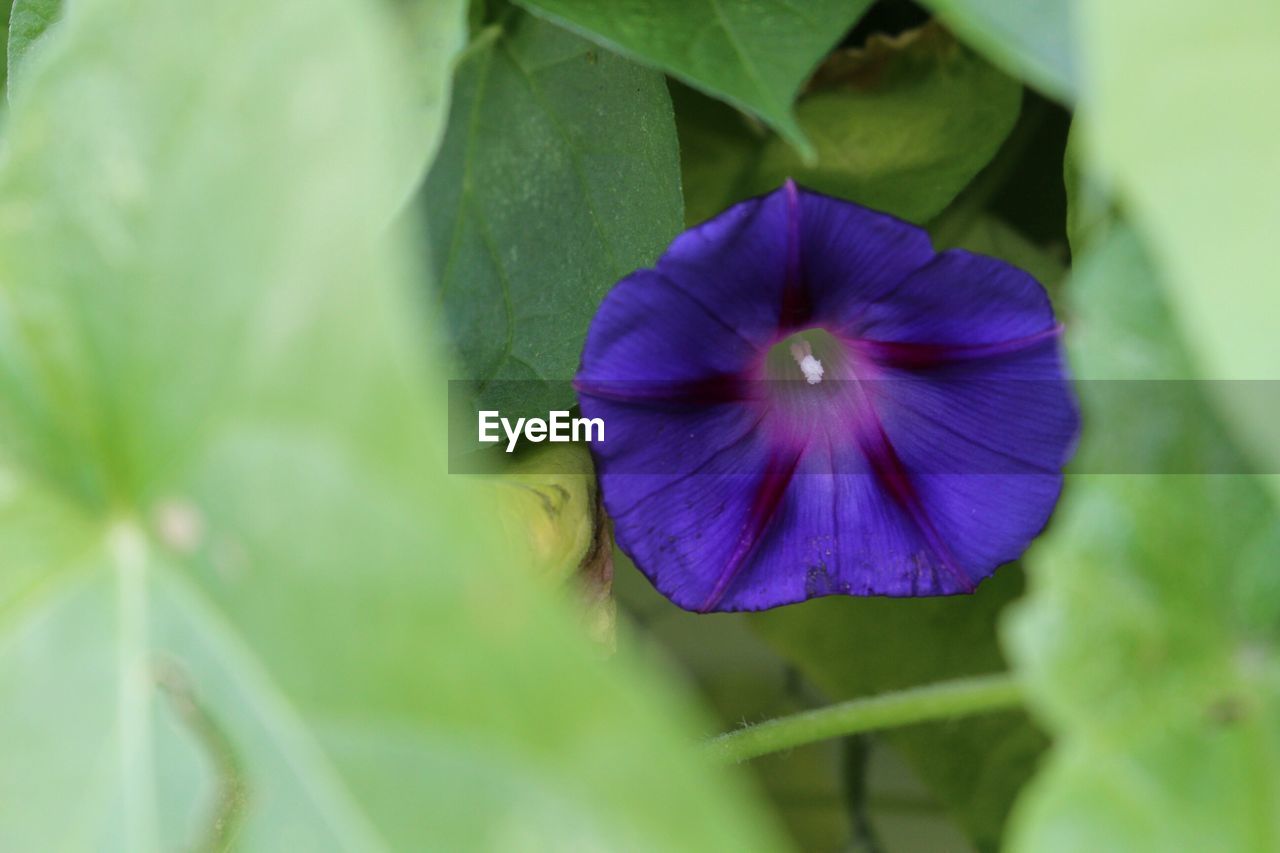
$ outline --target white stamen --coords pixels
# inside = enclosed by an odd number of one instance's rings
[[[804,340],[791,344],[790,351],[809,385],[817,384],[823,379],[824,369],[821,362],[812,355],[812,349],[810,343]]]
[[[801,370],[805,377],[808,384],[817,384],[823,379],[824,369],[820,361],[811,355],[803,358],[799,364]]]

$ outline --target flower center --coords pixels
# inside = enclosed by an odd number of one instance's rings
[[[771,381],[802,381],[809,385],[817,385],[825,379],[842,378],[848,361],[848,355],[844,345],[833,335],[821,328],[812,328],[791,335],[778,342],[767,353],[764,364],[764,378]]]
[[[809,384],[816,384],[821,381],[824,371],[821,361],[813,356],[811,346],[806,342],[798,342],[791,345],[790,352],[796,361]]]
[[[850,345],[824,329],[812,328],[791,335],[777,342],[766,354],[761,372],[764,388],[760,398],[765,404],[765,428],[773,441],[785,446],[805,446],[814,435],[836,436],[841,442],[853,434],[852,428],[861,398],[857,387],[854,358]]]

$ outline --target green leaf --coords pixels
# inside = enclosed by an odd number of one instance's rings
[[[461,377],[477,381],[485,408],[500,410],[507,417],[532,416],[575,404],[569,383],[576,369],[588,323],[606,290],[625,274],[653,263],[682,226],[677,142],[670,102],[662,76],[635,65],[539,19],[517,14],[479,38],[457,70],[448,131],[423,195],[429,228],[432,261],[459,354]]]
[[[940,249],[955,247],[1000,258],[1030,273],[1053,294],[1067,274],[1067,269],[1062,258],[1035,243],[1001,219],[989,214],[977,216],[955,239],[940,243],[935,240],[935,245]]]
[[[1280,5],[1268,0],[1232,0],[1210,4],[1092,0],[1081,5],[1081,42],[1091,62],[1088,79],[1106,83],[1088,92],[1084,143],[1102,173],[1111,178],[1136,227],[1149,239],[1177,322],[1205,378],[1275,380],[1280,362],[1280,336],[1275,335],[1275,318],[1280,315],[1280,289],[1274,287],[1276,221],[1280,220],[1280,160],[1274,104],[1280,81]],[[1275,424],[1280,417],[1275,394],[1235,394],[1230,383],[1219,383],[1214,396],[1262,471],[1280,472],[1280,442],[1275,441]],[[1273,494],[1280,500],[1280,477],[1272,477]]]
[[[690,227],[701,223],[720,213],[732,203],[743,199],[747,190],[742,185],[756,160],[767,137],[763,129],[738,111],[673,81],[671,89],[678,130],[686,225]]]
[[[818,154],[817,164],[809,168],[782,140],[768,142],[748,184],[748,194],[770,190],[791,176],[803,185],[922,223],[939,213],[993,157],[1018,118],[1022,88],[933,24],[893,38],[873,37],[864,48],[836,54],[822,67],[796,109],[800,124],[814,141]]]
[[[1058,737],[1053,758],[1019,805],[1011,829],[1011,849],[1031,851],[1216,849],[1265,850],[1280,846],[1280,825],[1274,805],[1280,795],[1280,630],[1280,586],[1274,569],[1280,562],[1280,521],[1256,478],[1220,475],[1103,475],[1073,476],[1050,533],[1028,555],[1031,593],[1005,626],[1008,645],[1035,709]],[[1092,238],[1073,275],[1069,346],[1078,375],[1087,380],[1190,379],[1196,374],[1179,342],[1150,261],[1128,226],[1091,223]],[[1222,432],[1175,421],[1150,425],[1149,470],[1191,470],[1223,444]],[[1102,382],[1080,383],[1086,430],[1081,459],[1101,450],[1131,413]]]
[[[949,28],[979,50],[1008,73],[1023,79],[1044,93],[1065,103],[1074,101],[1078,88],[1077,48],[1075,42],[1075,0],[923,0]]]
[[[694,730],[687,707],[626,657],[602,667],[563,607],[494,541],[482,496],[445,472],[443,379],[425,361],[406,265],[385,231],[402,191],[403,116],[411,109],[396,87],[395,45],[376,6],[345,0],[78,0],[14,97],[0,179],[0,754],[0,849],[490,849],[531,848],[772,849],[773,829],[723,774],[696,761],[680,733]]]
[[[794,663],[835,701],[915,686],[945,678],[999,671],[1005,668],[996,640],[995,625],[1000,609],[1021,591],[1021,576],[1016,567],[1006,567],[979,588],[974,596],[922,600],[830,597],[754,616],[753,624],[768,642]],[[912,726],[883,734],[944,804],[980,849],[996,849],[1007,813],[1020,787],[1030,776],[1046,741],[1024,714],[1011,712],[976,717],[958,722]]]
[[[622,4],[602,4],[586,0],[519,0],[523,6],[639,61],[649,64],[716,98],[721,99],[763,118],[808,160],[813,150],[805,131],[792,116],[792,105],[802,84],[820,61],[871,5],[871,0],[812,0],[801,5],[781,0],[708,0],[691,4],[677,0],[629,0]]]
[[[22,76],[22,67],[31,48],[61,16],[63,0],[14,0],[10,14],[7,47],[7,75],[9,87]]]

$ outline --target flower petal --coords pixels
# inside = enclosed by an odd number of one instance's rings
[[[1062,379],[1064,368],[1059,342],[1051,337],[1004,356],[885,373],[872,387],[875,408],[928,516],[960,565],[981,577],[999,565],[1017,558],[1046,524],[1062,487],[1062,469],[1071,456],[1079,426],[1079,414],[1069,387]]]
[[[772,344],[778,336],[779,317],[788,280],[788,263],[793,256],[791,224],[794,220],[794,210],[784,191],[780,190],[769,195],[742,202],[710,220],[679,235],[657,263],[656,270],[692,298],[711,308],[718,317],[758,347],[764,348]]]
[[[885,214],[796,187],[790,180],[776,192],[736,205],[717,217],[680,235],[656,265],[659,272],[703,303],[709,305],[750,340],[767,347],[789,331],[810,326],[825,318],[855,315],[864,304],[873,303],[935,257],[925,230]]]
[[[705,610],[717,607],[743,567],[753,561],[755,549],[776,518],[776,510],[792,474],[770,457],[770,450],[759,432],[748,427],[697,447],[679,474],[650,474],[618,469],[609,456],[599,456],[602,488],[607,510],[614,521],[615,539],[660,592],[686,610]],[[622,459],[624,465],[635,464],[633,459]]]
[[[876,342],[917,347],[919,352],[936,351],[932,362],[991,354],[1054,334],[1057,326],[1049,299],[1043,287],[1028,273],[996,259],[956,249],[937,254],[930,262],[903,279],[897,287],[855,315],[846,315],[841,331],[859,341],[864,351],[874,354]],[[896,348],[884,347],[883,355],[890,357]]]
[[[936,257],[927,233],[923,229],[886,214],[806,190],[800,190],[800,261],[809,303],[810,321],[828,323],[861,316],[870,305],[875,305],[913,273],[922,268]]]
[[[904,596],[944,595],[971,591],[984,574],[967,575],[944,550],[940,551],[912,516],[911,509],[892,499],[880,474],[872,471],[863,455],[831,447],[812,450],[806,456],[802,471],[794,478],[774,525],[735,584],[719,603],[719,610],[758,610],[832,594]]]
[[[623,279],[607,294],[590,327],[584,347],[577,383],[650,384],[657,382],[680,383],[744,371],[757,356],[758,348],[708,305],[655,270],[640,270]]]

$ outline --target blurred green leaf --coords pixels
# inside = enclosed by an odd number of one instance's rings
[[[885,211],[920,224],[938,214],[994,156],[1017,119],[1022,91],[1018,83],[995,69],[934,24],[895,37],[872,36],[865,48],[834,54],[818,72],[796,110],[801,125],[817,146],[818,164],[808,168],[782,140],[769,141],[747,184],[748,194],[767,191],[791,176],[805,186]]]
[[[7,80],[9,85],[21,76],[21,66],[31,48],[61,16],[62,0],[13,0],[9,18],[9,26],[7,42]]]
[[[678,154],[672,110],[662,75],[633,64],[559,28],[529,16],[516,15],[480,36],[457,70],[448,132],[424,190],[433,266],[460,356],[461,377],[478,381],[484,408],[500,410],[507,417],[532,416],[575,404],[568,382],[575,372],[588,323],[604,293],[621,277],[653,262],[680,229],[682,221]]]
[[[574,572],[593,546],[597,523],[597,489],[591,457],[585,446],[568,444],[540,448],[524,456],[502,474],[483,478],[481,482],[490,494],[498,527],[520,544],[520,550],[528,552],[536,574],[561,582]]]
[[[1011,827],[1011,849],[1052,853],[1058,851],[1272,850],[1280,846],[1280,819],[1274,805],[1280,797],[1280,635],[1280,522],[1258,481],[1250,477],[1099,474],[1073,477],[1050,532],[1028,555],[1032,593],[1013,611],[1005,636],[1035,709],[1058,736],[1051,761],[1018,805]],[[1151,264],[1128,226],[1094,222],[1069,290],[1073,312],[1068,345],[1081,379],[1188,379],[1196,374],[1176,337]],[[1171,422],[1152,432],[1152,470],[1189,470],[1222,442]],[[1129,411],[1112,409],[1087,380],[1080,384],[1086,430],[1080,458],[1087,459]]]
[[[812,0],[801,5],[779,0],[710,0],[705,4],[673,0],[630,0],[620,3],[599,4],[590,0],[518,0],[523,6],[637,60],[656,67],[714,97],[751,112],[765,120],[807,159],[813,151],[805,130],[794,119],[791,107],[804,80],[871,4],[872,0]]]
[[[1078,76],[1075,39],[1075,0],[923,0],[948,27],[1010,74],[1025,80],[1045,94],[1067,103],[1074,101],[1078,87]]]
[[[772,828],[720,772],[699,763],[678,736],[689,710],[626,658],[604,670],[567,614],[513,557],[498,550],[479,494],[445,475],[443,379],[422,367],[424,347],[400,255],[391,251],[385,227],[402,189],[403,118],[409,101],[396,96],[393,41],[374,6],[348,0],[79,0],[14,98],[0,180],[0,667],[0,848],[17,850],[222,848],[255,849],[773,848]]]
[[[825,598],[753,616],[753,624],[771,645],[792,661],[835,701],[919,685],[944,678],[1001,671],[1006,667],[996,641],[995,622],[1002,607],[1021,592],[1021,573],[1013,566],[1002,569],[972,596],[933,599]],[[1019,789],[1030,776],[1046,741],[1023,713],[1008,712],[945,723],[912,726],[887,732],[883,736],[904,756],[981,850],[997,848],[1006,815]]]
[[[1088,246],[1105,234],[1115,218],[1110,190],[1098,176],[1084,165],[1081,149],[1080,121],[1073,121],[1069,132],[1067,148],[1064,154],[1063,176],[1067,199],[1066,231],[1071,250],[1074,255],[1083,255]]]
[[[530,563],[533,575],[551,584],[565,587],[592,639],[609,652],[616,648],[616,605],[613,593],[613,545],[612,528],[600,496],[590,453],[583,444],[545,445],[525,452],[499,474],[482,479],[499,530]]]
[[[474,4],[453,0],[392,0],[404,26],[395,26],[395,34],[401,37],[406,59],[403,65],[409,79],[408,86],[417,109],[406,114],[411,127],[406,135],[416,141],[412,156],[407,159],[407,174],[404,185],[406,201],[418,191],[427,169],[433,161],[445,127],[455,59],[465,47],[469,29],[468,16]]]
[[[1280,358],[1280,337],[1275,332],[1280,310],[1280,288],[1275,287],[1275,225],[1280,219],[1280,116],[1274,107],[1280,87],[1280,5],[1271,0],[1230,0],[1209,4],[1178,4],[1175,10],[1158,0],[1117,3],[1110,0],[1090,0],[1080,6],[1082,44],[1091,60],[1084,141],[1100,172],[1112,180],[1135,225],[1148,239],[1177,322],[1206,379],[1276,379]],[[1276,442],[1275,425],[1280,418],[1274,395],[1233,393],[1229,383],[1220,383],[1215,397],[1264,471],[1280,472],[1280,442]],[[1272,477],[1273,495],[1280,500],[1280,477]]]

